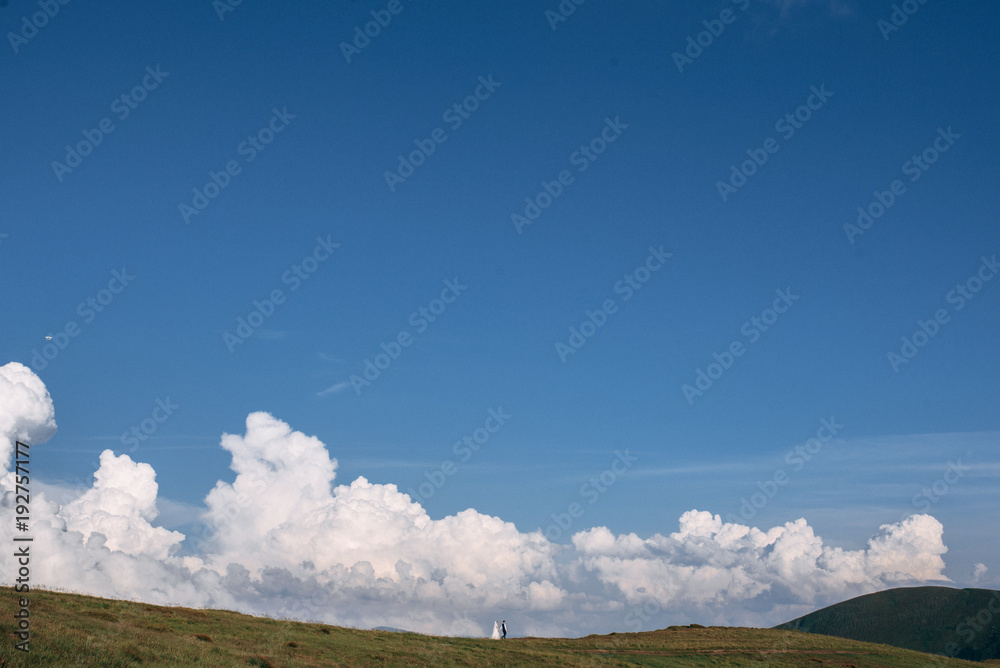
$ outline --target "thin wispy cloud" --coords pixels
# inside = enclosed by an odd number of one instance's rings
[[[695,474],[714,474],[726,472],[741,472],[746,471],[747,465],[745,461],[733,460],[723,460],[710,463],[660,467],[639,468],[629,474],[638,477],[664,477],[685,476]],[[758,457],[754,459],[758,462],[763,458]]]
[[[330,386],[321,391],[317,392],[317,396],[324,396],[330,394],[334,394],[339,393],[350,386],[349,382],[343,381]]]

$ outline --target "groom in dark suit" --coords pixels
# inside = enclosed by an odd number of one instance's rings
[[[507,629],[506,625],[505,620],[501,622],[502,639],[506,639],[507,635]]]

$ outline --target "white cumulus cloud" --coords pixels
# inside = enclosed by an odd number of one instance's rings
[[[803,518],[765,531],[737,524],[724,523],[719,515],[693,510],[681,515],[678,532],[641,539],[633,534],[614,536],[607,528],[599,527],[575,534],[573,542],[583,567],[628,603],[635,606],[651,600],[661,607],[681,607],[694,611],[727,610],[749,604],[748,611],[759,608],[752,601],[760,597],[772,606],[815,605],[893,586],[920,581],[945,580],[943,554],[947,550],[942,541],[943,525],[928,515],[912,516],[900,523],[882,526],[864,550],[848,551],[825,545]]]
[[[222,434],[221,447],[230,453],[234,482],[219,482],[206,494],[201,526],[185,535],[156,526],[158,485],[152,466],[105,450],[91,487],[63,505],[32,493],[32,548],[46,557],[32,562],[32,585],[166,604],[229,608],[257,614],[365,627],[384,625],[440,634],[486,634],[497,616],[516,624],[517,634],[564,635],[657,627],[693,621],[771,625],[844,598],[902,584],[943,579],[943,526],[931,516],[917,515],[879,528],[864,549],[851,551],[826,545],[803,518],[765,529],[723,522],[718,514],[695,510],[682,514],[676,532],[645,538],[597,527],[576,533],[568,547],[548,541],[540,530],[522,532],[511,522],[470,509],[436,520],[393,484],[374,484],[362,477],[337,485],[337,464],[325,444],[265,412],[249,414],[244,434]],[[9,457],[12,438],[40,443],[56,430],[51,399],[38,377],[20,364],[0,367],[0,437]],[[13,475],[0,479],[4,508],[13,505]],[[10,550],[0,552],[0,579],[15,571]],[[10,523],[0,525],[0,540],[9,540]]]
[[[158,489],[153,468],[149,464],[133,462],[127,455],[115,456],[111,450],[105,450],[100,457],[100,467],[96,473],[93,487],[61,509],[60,515],[65,521],[67,530],[79,532],[85,540],[97,533],[105,537],[107,547],[133,556],[147,555],[160,559],[165,558],[184,538],[183,534],[152,526],[150,522],[157,517],[156,499]]]
[[[347,485],[333,486],[336,464],[321,441],[292,430],[287,424],[265,413],[252,413],[247,419],[245,436],[223,435],[222,446],[232,454],[236,479],[230,484],[219,482],[207,497],[206,528],[201,557],[206,566],[222,574],[234,563],[247,568],[251,578],[266,568],[284,569],[292,579],[314,578],[317,584],[335,594],[347,588],[379,600],[388,594],[417,606],[426,605],[450,626],[456,613],[469,613],[476,607],[510,604],[529,609],[550,607],[563,593],[552,583],[557,574],[553,557],[557,548],[538,532],[521,534],[512,523],[471,510],[433,521],[422,507],[392,485],[372,484],[362,477]]]
[[[0,467],[6,467],[14,453],[14,442],[19,440],[30,445],[47,441],[56,431],[53,402],[44,384],[28,367],[16,362],[12,362],[0,367]]]

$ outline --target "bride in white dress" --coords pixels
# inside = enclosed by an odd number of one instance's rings
[[[497,620],[496,622],[495,620],[493,630],[491,637],[491,639],[501,639],[500,633]]]

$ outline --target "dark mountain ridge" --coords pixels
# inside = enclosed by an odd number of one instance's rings
[[[893,589],[857,597],[819,610],[775,627],[784,630],[793,630],[877,643],[968,660],[980,661],[1000,658],[1000,591],[926,586]]]

